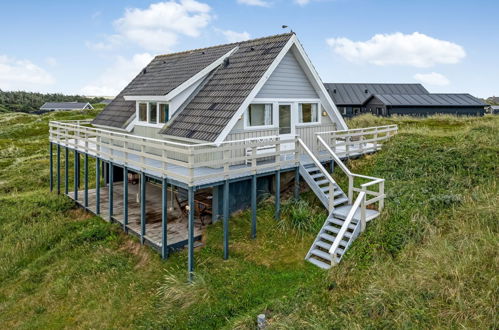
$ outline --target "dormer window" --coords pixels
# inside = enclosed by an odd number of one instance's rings
[[[169,108],[169,104],[165,103],[153,102],[137,102],[137,110],[138,122],[142,124],[158,125],[159,126],[166,123],[170,119]]]

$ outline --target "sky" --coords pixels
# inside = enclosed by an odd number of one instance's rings
[[[114,96],[156,55],[209,46],[294,31],[324,82],[421,83],[432,93],[469,93],[478,97],[499,96],[499,1],[469,0],[246,0],[179,0],[159,1],[121,0],[49,1],[29,0],[1,1],[0,7],[0,90],[21,90],[70,94]]]

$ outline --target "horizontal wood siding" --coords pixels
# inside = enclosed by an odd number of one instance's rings
[[[288,52],[284,57],[257,95],[256,98],[318,98],[318,95],[292,53]]]

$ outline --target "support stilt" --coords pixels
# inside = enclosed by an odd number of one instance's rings
[[[256,238],[257,221],[257,176],[253,174],[252,178],[251,189],[251,211],[252,209],[251,218],[251,236],[252,238]]]
[[[84,157],[84,207],[87,208],[88,208],[88,154],[85,154]]]
[[[275,178],[276,178],[275,191],[275,219],[278,220],[280,219],[280,172],[279,169],[276,173]]]
[[[79,152],[76,150],[74,150],[74,200],[77,201],[78,201],[78,191],[79,173]]]
[[[141,244],[144,244],[144,237],[146,234],[146,178],[145,173],[141,172],[140,183],[140,215],[141,231],[140,236]]]
[[[96,214],[99,215],[100,215],[100,184],[101,186],[100,179],[100,172],[101,166],[100,164],[101,162],[99,158],[96,158]]]
[[[50,175],[49,184],[50,188],[50,192],[54,191],[53,190],[53,144],[51,141],[49,144],[49,150],[50,158],[49,156],[50,164],[50,171],[49,169]]]
[[[128,169],[125,165],[124,169],[123,178],[123,212],[124,216],[123,221],[123,231],[128,232],[128,181]]]
[[[112,163],[108,161],[108,173],[109,183],[108,187],[109,187],[108,191],[109,195],[108,199],[109,205],[109,221],[113,220],[112,219],[113,213],[113,200],[114,192],[113,194],[114,182],[114,167]]]
[[[69,154],[68,156],[69,151],[67,147],[65,147],[65,194],[68,195],[69,189],[68,185],[69,167]]]
[[[167,232],[168,212],[167,197],[167,179],[163,177],[162,184],[162,248],[161,252],[162,254],[162,258],[165,259],[168,257],[168,253]]]
[[[57,144],[57,194],[60,194],[61,190],[61,163],[60,150],[60,146],[61,145]]]
[[[295,171],[294,186],[294,199],[297,200],[299,199],[300,195],[300,178],[299,167],[296,167]]]
[[[194,263],[194,215],[195,211],[194,206],[194,191],[193,187],[188,187],[188,204],[189,208],[188,213],[188,275],[190,283],[193,279]]]
[[[229,182],[227,179],[224,184],[223,191],[223,257],[226,261],[229,257]]]

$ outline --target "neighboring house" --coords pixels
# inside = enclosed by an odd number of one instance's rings
[[[491,106],[490,107],[490,113],[493,114],[499,114],[499,106],[495,106],[493,105]]]
[[[366,108],[365,104],[374,94],[385,95],[417,95],[430,94],[421,84],[395,84],[373,83],[324,83],[326,88],[333,101],[341,113],[345,117],[350,117],[364,113],[371,112]]]
[[[397,115],[425,116],[437,114],[465,115],[470,116],[484,116],[486,104],[474,97],[468,94],[427,94],[425,95],[373,95],[364,105],[368,112],[375,114],[384,116]]]
[[[457,115],[480,116],[484,114],[486,104],[474,97],[468,94],[440,94],[430,93],[420,84],[350,84],[326,83],[325,85],[331,97],[344,117],[350,117],[364,113],[370,113],[381,116],[400,115],[425,116],[436,114],[452,114]]]
[[[321,268],[328,268],[337,263],[353,241],[364,230],[366,222],[377,217],[383,208],[385,180],[362,176],[364,185],[354,179],[360,177],[349,171],[341,160],[380,150],[381,143],[397,132],[397,125],[349,130],[301,45],[294,32],[269,37],[171,54],[156,56],[91,123],[82,121],[50,123],[50,141],[57,146],[57,192],[61,189],[61,147],[65,148],[66,165],[69,149],[74,150],[74,182],[80,182],[80,154],[84,155],[84,188],[75,183],[72,191],[65,185],[65,193],[91,212],[107,215],[109,220],[120,223],[127,232],[140,237],[141,242],[159,250],[165,258],[171,250],[188,245],[188,273],[193,271],[194,245],[202,236],[206,225],[222,217],[224,232],[224,259],[229,255],[229,216],[232,211],[251,206],[251,238],[256,236],[257,194],[275,193],[275,216],[279,220],[281,187],[294,182],[295,197],[299,197],[300,177],[306,182],[329,212],[329,216],[305,258]],[[325,167],[335,162],[348,178],[348,187],[339,187]],[[96,158],[96,189],[88,189],[88,157]],[[101,172],[106,177],[102,186]],[[69,173],[65,167],[65,183]]]
[[[100,102],[98,103],[101,104],[107,105],[110,104],[112,101],[112,99],[105,99]]]
[[[93,108],[91,104],[87,102],[46,102],[40,107],[40,111],[53,111],[74,110],[78,110],[93,109]]]

